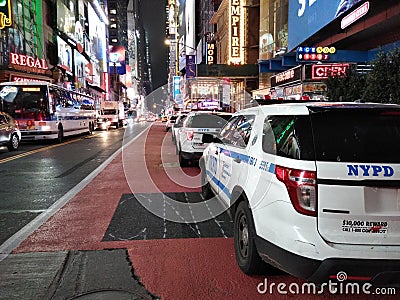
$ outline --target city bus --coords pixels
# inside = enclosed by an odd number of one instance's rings
[[[91,134],[95,127],[95,105],[94,100],[91,96],[66,89],[50,83],[49,82],[6,82],[0,83],[0,110],[8,113],[17,121],[22,137],[22,141],[50,139],[57,139],[60,143],[65,136],[87,133]]]

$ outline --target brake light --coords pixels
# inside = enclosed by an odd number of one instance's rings
[[[312,216],[317,216],[316,208],[317,204],[316,181],[316,173],[313,171],[309,171],[294,169],[278,166],[276,166],[275,171],[278,180],[284,183],[286,187],[289,194],[290,199],[296,211],[302,214]]]
[[[190,141],[192,141],[194,135],[194,131],[192,130],[186,130],[185,132],[187,140]]]

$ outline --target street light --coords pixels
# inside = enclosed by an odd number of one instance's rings
[[[117,100],[119,101],[119,86],[117,80],[117,69],[116,64],[118,60],[118,54],[117,52],[113,52],[111,53],[110,54],[110,61],[113,62],[114,78],[114,84],[116,85],[118,98]]]

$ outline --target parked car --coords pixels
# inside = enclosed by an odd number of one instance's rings
[[[173,115],[169,116],[167,121],[166,124],[166,131],[169,131],[172,127],[176,120],[178,116],[176,115]]]
[[[20,144],[21,138],[21,133],[16,122],[11,116],[4,112],[0,112],[0,146],[7,146],[8,150],[10,151],[14,151],[18,149]]]
[[[237,263],[245,274],[268,272],[268,266],[278,267],[288,273],[313,282],[325,282],[341,274],[349,280],[358,279],[370,280],[374,284],[400,283],[400,213],[399,198],[400,188],[400,105],[353,103],[302,102],[289,104],[283,103],[250,108],[236,113],[216,137],[209,134],[203,136],[203,143],[209,143],[200,161],[203,197],[209,198],[214,195],[229,208],[234,220],[234,244]]]
[[[179,158],[179,162],[181,166],[185,166],[192,161],[198,161],[207,145],[206,143],[202,142],[202,135],[205,133],[217,134],[226,123],[228,119],[233,115],[229,113],[198,111],[197,111],[195,112],[190,112],[185,119],[177,140],[177,151]]]
[[[111,125],[111,121],[106,117],[98,117],[96,120],[97,125],[97,129],[100,130],[108,130]]]
[[[171,133],[172,131],[172,141],[176,144],[177,137],[178,137],[180,132],[183,125],[183,123],[187,116],[187,113],[182,113],[180,114],[179,114],[175,122],[172,126]]]

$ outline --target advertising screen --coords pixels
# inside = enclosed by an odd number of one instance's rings
[[[363,0],[289,0],[289,18],[288,25],[289,27],[288,50],[292,50],[302,43],[302,42],[325,26],[348,10],[356,4]]]
[[[75,73],[76,87],[81,87],[85,86],[86,75],[87,75],[85,71],[86,67],[89,62],[83,55],[76,50],[74,50],[75,60]]]
[[[88,5],[89,32],[89,36],[91,43],[91,57],[93,69],[93,84],[100,87],[101,78],[101,74],[107,70],[106,39],[106,33],[105,24],[102,22],[100,20],[92,5]]]
[[[109,73],[112,74],[116,73],[122,75],[122,74],[126,74],[126,54],[125,47],[120,45],[112,45],[110,46],[109,47]]]
[[[72,49],[64,40],[59,37],[57,37],[58,51],[58,65],[71,75],[72,75],[72,67],[73,69],[72,62]]]
[[[57,29],[64,33],[69,37],[74,40],[75,40],[75,19],[74,12],[69,8],[60,0],[58,1],[57,2],[57,17],[58,15],[57,24]]]

